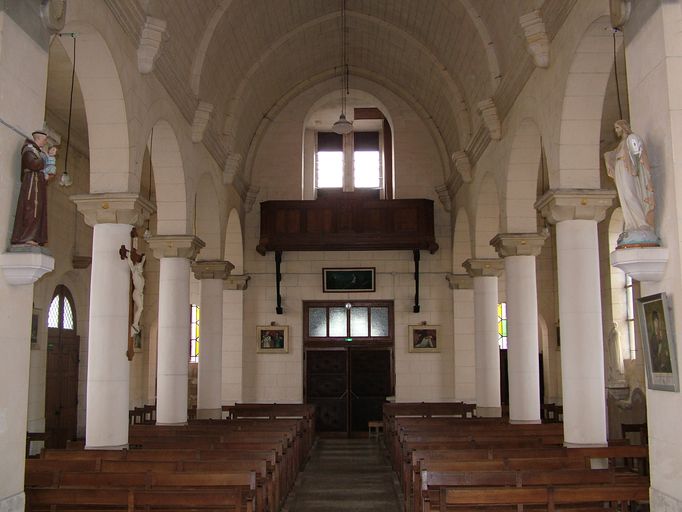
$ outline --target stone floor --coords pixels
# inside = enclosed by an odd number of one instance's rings
[[[360,439],[319,439],[304,470],[300,475],[293,490],[290,494],[284,508],[284,512],[315,512],[354,511],[399,512],[401,508],[399,498],[398,485],[382,444],[376,440]]]

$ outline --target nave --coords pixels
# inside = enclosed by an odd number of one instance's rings
[[[130,450],[84,450],[81,444],[72,442],[66,450],[43,449],[39,457],[27,459],[26,481],[27,511],[138,510],[228,510],[252,512],[317,512],[328,511],[427,512],[433,510],[480,510],[502,512],[522,505],[550,511],[648,510],[649,465],[648,446],[631,444],[627,439],[613,439],[606,447],[564,448],[561,424],[554,421],[542,424],[510,425],[506,419],[473,417],[462,404],[386,404],[380,437],[363,438],[316,438],[314,408],[288,405],[243,404],[230,409],[226,420],[191,420],[187,427],[159,427],[148,421],[130,426]]]

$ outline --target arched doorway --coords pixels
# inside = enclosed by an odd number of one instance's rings
[[[51,434],[45,446],[55,448],[65,448],[68,440],[75,439],[77,431],[79,340],[76,330],[76,310],[72,295],[64,285],[57,285],[48,312],[48,329],[45,412],[45,431]]]

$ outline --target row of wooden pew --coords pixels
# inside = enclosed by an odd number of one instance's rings
[[[259,405],[252,407],[246,404],[243,417],[237,410],[230,420],[195,420],[184,426],[162,426],[135,424],[130,427],[129,450],[86,450],[74,443],[66,450],[43,450],[39,458],[26,460],[26,483],[27,511],[160,510],[210,510],[260,512],[275,512],[280,509],[307,457],[314,441],[314,408],[306,405]]]
[[[616,464],[624,459],[637,459],[639,468],[646,468],[647,446],[633,446],[621,440],[604,447],[567,448],[563,446],[563,425],[559,423],[511,425],[506,418],[473,418],[457,412],[457,406],[452,406],[452,414],[435,415],[420,414],[420,409],[433,410],[433,405],[411,404],[386,404],[384,411],[386,442],[393,466],[399,477],[405,500],[405,511],[458,510],[494,511],[522,509],[588,511],[620,508],[624,511],[631,504],[648,501],[649,482],[647,477]]]

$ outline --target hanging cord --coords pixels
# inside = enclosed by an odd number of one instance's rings
[[[64,167],[65,171],[64,172],[68,174],[68,159],[69,155],[70,139],[72,116],[72,111],[74,88],[75,78],[76,56],[76,38],[77,34],[73,33],[67,34],[60,34],[60,36],[67,35],[73,38],[73,59],[71,83],[70,92],[70,98],[68,119],[67,128],[67,136],[65,158]]]
[[[619,119],[623,119],[623,113],[621,105],[620,88],[619,84],[618,69],[617,61],[616,38],[616,34],[620,29],[614,28],[612,33],[613,41],[614,70],[615,78],[616,89],[619,114]]]
[[[342,33],[342,58],[344,67],[342,70],[342,90],[341,92],[342,112],[345,117],[346,112],[346,94],[348,94],[348,67],[347,60],[346,37],[346,0],[342,0],[341,26],[342,25],[341,31]],[[346,92],[344,93],[344,88]]]

